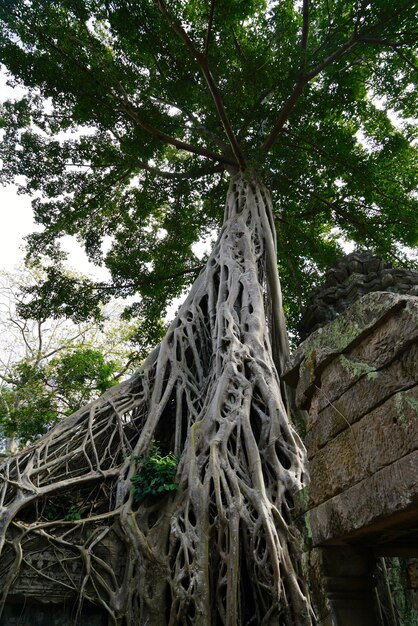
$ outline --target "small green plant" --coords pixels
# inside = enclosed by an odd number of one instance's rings
[[[65,517],[65,521],[76,521],[81,519],[81,515],[77,506],[72,504],[69,508],[67,513]]]
[[[160,495],[161,493],[179,490],[179,485],[175,482],[175,478],[177,467],[179,460],[173,453],[163,456],[156,442],[153,442],[150,453],[146,456],[133,457],[138,463],[138,472],[130,479],[133,484],[132,489],[134,493],[134,501],[140,503],[147,497]]]
[[[48,500],[44,505],[42,512],[43,517],[48,521],[62,520],[69,521],[76,521],[81,519],[80,506],[80,493],[67,495],[60,498],[56,498],[53,500]]]
[[[48,502],[45,506],[43,512],[44,517],[49,521],[53,521],[53,520],[57,519],[58,513],[57,508],[52,503]]]

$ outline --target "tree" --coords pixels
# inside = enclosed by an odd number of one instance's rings
[[[29,493],[6,481],[4,488],[4,529],[35,500],[43,501],[62,488],[63,460],[49,455],[47,474],[37,460],[56,448],[75,461],[63,484],[70,494],[86,483],[111,485],[112,497],[100,500],[100,514],[82,520],[93,529],[97,523],[120,540],[127,555],[123,577],[109,576],[93,547],[82,550],[86,575],[81,597],[90,583],[116,624],[310,624],[311,614],[291,521],[294,494],[304,482],[304,449],[287,416],[291,402],[280,379],[288,349],[277,266],[285,283],[290,318],[315,275],[338,254],[338,232],[388,256],[402,257],[401,245],[415,246],[417,235],[413,189],[416,160],[412,145],[415,66],[415,1],[390,2],[218,0],[180,2],[72,0],[44,3],[0,0],[1,56],[13,77],[30,89],[20,102],[4,104],[3,180],[25,175],[25,191],[35,195],[34,210],[45,231],[33,235],[28,243],[31,258],[51,257],[46,282],[32,292],[32,310],[62,310],[69,302],[72,315],[83,317],[111,294],[142,295],[129,309],[151,317],[195,278],[189,294],[166,336],[131,380],[106,392],[94,406],[61,423],[29,453],[9,462],[4,472],[29,483],[36,474],[36,488]],[[135,505],[129,482],[155,441],[162,453],[179,455],[177,491]],[[77,234],[93,262],[105,262],[113,277],[109,284],[64,279],[58,240],[64,234]],[[192,251],[192,243],[222,224],[217,242],[203,267]],[[39,521],[27,533],[42,529],[50,544],[62,545],[64,531],[61,522],[43,524]],[[100,243],[107,234],[114,238],[105,258]],[[79,536],[79,547],[89,546],[87,537]],[[227,195],[223,222],[220,206]]]
[[[24,291],[43,277],[39,270],[29,269],[10,273],[2,272],[0,278],[0,431],[8,440],[6,446],[15,451],[16,441],[25,444],[36,439],[62,417],[71,414],[134,371],[149,351],[149,342],[158,339],[158,335],[149,335],[140,322],[134,323],[120,320],[116,313],[117,306],[108,309],[106,318],[103,314],[101,323],[84,322],[76,325],[65,319],[25,319],[18,313],[28,300]],[[158,329],[158,323],[154,323],[153,330]]]
[[[61,417],[69,415],[94,399],[100,393],[117,383],[116,375],[118,374],[116,363],[106,359],[99,350],[78,346],[46,363],[34,363],[29,360],[23,359],[12,366],[6,374],[1,374],[3,381],[0,393],[0,427],[3,435],[14,440],[18,439],[24,444],[34,440],[44,433]]]

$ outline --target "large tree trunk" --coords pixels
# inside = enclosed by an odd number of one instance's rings
[[[163,341],[132,379],[107,392],[101,399],[58,425],[35,446],[6,462],[0,473],[4,481],[0,501],[3,522],[0,526],[7,550],[15,549],[9,569],[14,576],[25,558],[21,545],[31,546],[30,538],[37,536],[56,548],[65,546],[83,563],[82,592],[86,598],[99,598],[117,624],[138,625],[304,625],[311,624],[311,612],[301,576],[299,547],[290,519],[293,494],[303,486],[304,449],[288,418],[279,376],[288,351],[277,271],[270,193],[260,184],[238,176],[230,183],[222,232],[207,263]],[[177,476],[180,490],[135,505],[129,485],[136,468],[135,456],[146,454],[154,440],[180,457]],[[88,522],[63,520],[44,521],[45,506],[65,490],[67,497],[90,488],[92,506],[79,508]],[[95,550],[106,535],[123,544],[123,572],[110,573]]]

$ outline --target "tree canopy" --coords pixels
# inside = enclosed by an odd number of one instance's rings
[[[146,313],[151,319],[197,275],[202,265],[192,245],[221,226],[228,174],[241,170],[263,179],[272,192],[280,269],[290,323],[320,271],[341,254],[340,236],[401,262],[405,259],[404,246],[415,246],[418,236],[414,190],[417,166],[414,119],[416,96],[416,2],[324,0],[296,2],[289,0],[130,1],[126,0],[0,0],[0,58],[8,70],[11,83],[27,86],[27,96],[2,106],[1,181],[21,180],[22,191],[32,195],[36,220],[44,230],[29,237],[29,258],[47,260],[47,279],[33,294],[33,310],[64,311],[80,319],[97,312],[96,304],[114,295],[141,295],[141,300],[129,305],[130,313]],[[69,280],[64,274],[58,240],[65,234],[76,235],[92,262],[108,266],[112,277],[108,283]],[[105,254],[101,242],[110,235],[113,244]]]

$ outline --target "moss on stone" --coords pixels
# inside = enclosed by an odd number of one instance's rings
[[[343,355],[341,355],[340,360],[342,366],[348,371],[356,377],[360,377],[366,374],[368,379],[372,379],[377,378],[378,374],[375,368],[366,363],[360,361],[356,361],[349,359]]]
[[[309,354],[313,351],[326,348],[327,353],[338,353],[344,351],[362,332],[371,331],[378,321],[393,309],[401,304],[405,297],[385,292],[374,292],[364,296],[357,301],[348,309],[337,317],[330,323],[316,331],[302,343],[298,351],[302,349],[304,354]]]

